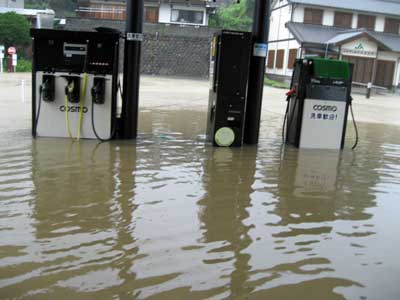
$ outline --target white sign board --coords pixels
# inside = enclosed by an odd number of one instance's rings
[[[354,56],[375,58],[377,54],[378,47],[376,43],[369,40],[370,39],[364,38],[359,39],[355,40],[343,45],[341,51],[343,55]]]
[[[300,141],[300,148],[317,149],[340,149],[342,140],[345,114],[346,110],[346,102],[342,101],[329,101],[317,99],[305,99],[303,114],[303,120]]]
[[[4,53],[2,52],[0,52],[0,59],[4,59]]]
[[[141,33],[127,33],[127,40],[130,41],[135,41],[142,42],[144,39],[144,35]]]
[[[17,66],[17,62],[18,58],[17,54],[13,54],[12,57],[12,66],[15,66],[13,67]]]

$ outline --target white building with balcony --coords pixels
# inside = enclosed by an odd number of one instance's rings
[[[144,0],[144,22],[151,23],[172,24],[198,26],[207,26],[210,14],[214,13],[215,9],[215,3],[211,0],[193,0],[189,1],[185,0]],[[126,18],[126,0],[78,0],[77,14],[81,17],[88,18],[104,19],[125,20]]]
[[[272,4],[272,8],[270,24],[269,49],[267,63],[267,73],[273,76],[289,78],[292,74],[293,64],[296,58],[300,58],[310,55],[343,59],[355,64],[353,81],[362,85],[372,82],[374,85],[389,88],[400,87],[400,0],[275,0]]]

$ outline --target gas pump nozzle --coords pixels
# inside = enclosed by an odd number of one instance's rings
[[[295,94],[296,94],[296,89],[294,88],[290,90],[286,93],[287,99],[287,101],[289,101],[291,97]]]
[[[65,94],[67,97],[69,102],[72,103],[79,103],[80,101],[79,78],[80,79],[79,77],[75,78],[69,77],[71,78],[67,78],[67,82],[68,82],[67,86],[65,88]]]
[[[92,100],[94,103],[99,104],[104,104],[105,102],[105,79],[103,78],[94,78],[94,84],[91,90]]]
[[[40,85],[41,99],[46,102],[53,102],[55,99],[55,77],[52,75],[44,75],[42,84]]]

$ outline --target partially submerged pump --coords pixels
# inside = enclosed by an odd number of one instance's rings
[[[352,99],[351,95],[352,81],[353,65],[345,61],[319,58],[306,58],[304,59],[298,59],[295,63],[290,90],[287,94],[287,108],[285,116],[284,130],[286,127],[286,133],[283,133],[286,143],[299,148],[324,149],[343,149],[345,143],[346,129],[349,111],[350,110],[354,119],[352,108]],[[356,143],[353,147],[354,150],[358,142],[358,133],[356,125],[354,121],[357,136]]]

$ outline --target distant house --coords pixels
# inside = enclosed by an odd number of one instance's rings
[[[349,61],[355,65],[353,82],[364,84],[371,82],[375,85],[390,88],[394,86],[400,86],[400,0],[274,0],[272,6],[269,45],[269,50],[267,62],[267,73],[272,75],[288,77],[292,75],[292,67],[295,59],[310,55],[333,57]]]
[[[24,7],[24,0],[0,0],[0,7],[5,8],[18,8],[23,9]]]
[[[151,23],[177,24],[186,25],[204,26],[208,25],[209,14],[214,12],[214,8],[213,1],[195,0],[188,1],[186,0],[145,0],[144,15],[144,22]],[[78,0],[78,7],[77,12],[78,16],[88,18],[125,20],[126,16],[126,1],[120,0],[122,1],[92,0]]]

